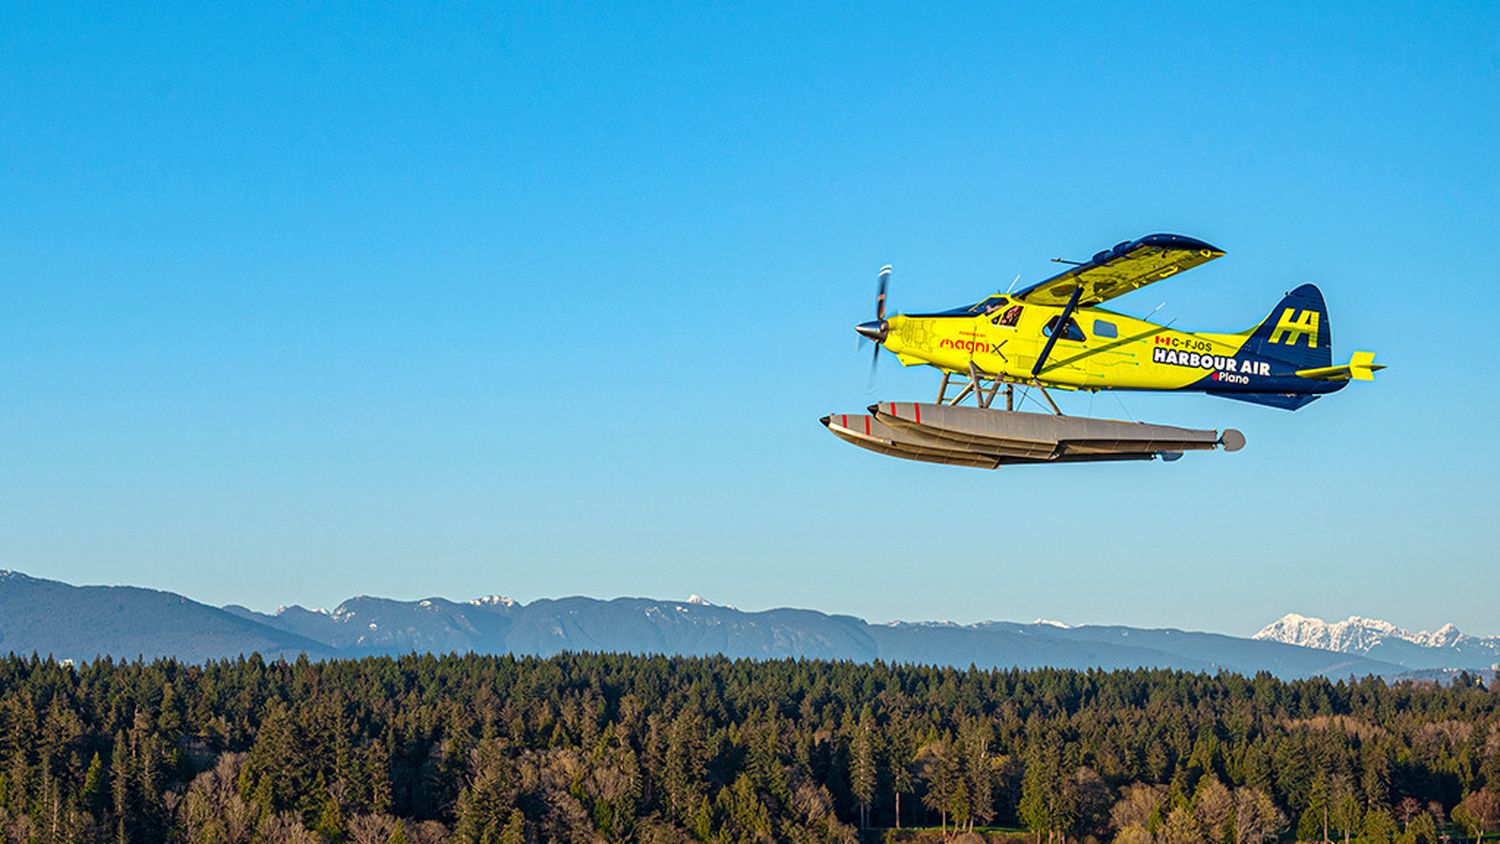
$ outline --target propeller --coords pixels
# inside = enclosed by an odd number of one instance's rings
[[[880,344],[885,339],[886,327],[885,322],[887,291],[892,269],[891,265],[885,265],[879,271],[877,288],[876,317],[874,323],[865,323],[855,328],[861,336],[861,340],[872,339],[876,341],[872,354],[867,387],[868,391],[874,389],[879,358]]]

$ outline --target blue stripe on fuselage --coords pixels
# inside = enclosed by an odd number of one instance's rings
[[[1303,378],[1295,374],[1295,370],[1285,362],[1260,355],[1236,355],[1239,360],[1254,362],[1250,368],[1252,375],[1217,371],[1211,372],[1184,388],[1222,397],[1244,400],[1291,410],[1297,409],[1323,395],[1335,392],[1346,386],[1347,381],[1331,381]],[[1256,374],[1267,370],[1270,374]]]

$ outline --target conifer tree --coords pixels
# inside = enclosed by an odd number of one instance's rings
[[[875,794],[876,778],[874,719],[870,708],[867,704],[861,711],[860,719],[855,728],[850,751],[850,785],[860,810],[860,828],[869,827],[869,810]]]
[[[108,799],[107,784],[101,758],[97,750],[93,755],[86,771],[80,797],[84,809],[97,817],[105,810]]]
[[[954,797],[961,783],[961,773],[951,741],[946,737],[926,747],[927,756],[922,767],[922,778],[926,786],[922,801],[927,808],[939,813],[941,827],[946,835],[949,815],[954,803]]]
[[[899,723],[893,724],[888,733],[885,746],[885,757],[890,776],[893,803],[894,825],[896,829],[902,829],[901,796],[912,792],[913,784],[913,774],[911,766],[914,758],[913,737],[910,727],[903,720]]]
[[[513,809],[498,839],[498,844],[526,844],[526,826],[524,814],[518,809]]]
[[[130,799],[131,770],[125,732],[121,730],[116,733],[111,750],[111,764],[109,778],[115,826],[115,836],[116,844],[129,844],[133,829],[133,814]]]

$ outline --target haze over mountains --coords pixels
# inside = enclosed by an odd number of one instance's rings
[[[929,663],[961,667],[1168,668],[1196,671],[1268,672],[1283,677],[1374,675],[1393,677],[1435,669],[1486,670],[1500,660],[1496,641],[1441,630],[1436,634],[1410,634],[1388,625],[1361,633],[1290,615],[1250,638],[1176,630],[993,621],[970,625],[937,622],[872,624],[858,618],[795,608],[747,612],[694,597],[686,601],[573,597],[520,603],[498,595],[461,602],[437,598],[409,602],[360,595],[328,611],[289,606],[269,615],[233,605],[218,609],[172,593],[126,586],[76,586],[0,570],[0,651],[85,660],[104,654],[119,658],[174,656],[191,662],[258,652],[269,658],[322,658],[450,651],[548,656],[564,651],[601,651],[682,655],[722,654],[734,658],[808,658]]]

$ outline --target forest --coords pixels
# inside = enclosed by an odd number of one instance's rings
[[[251,657],[199,664],[165,660],[66,664],[33,656],[0,658],[0,835],[8,842],[656,842],[864,841],[969,838],[996,827],[1032,844],[1103,841],[1131,844],[1263,844],[1278,840],[1426,844],[1480,840],[1500,823],[1500,679],[1460,674],[1451,684],[1209,675],[1168,671],[960,670],[906,665],[569,654],[547,659],[460,655],[283,662]]]

